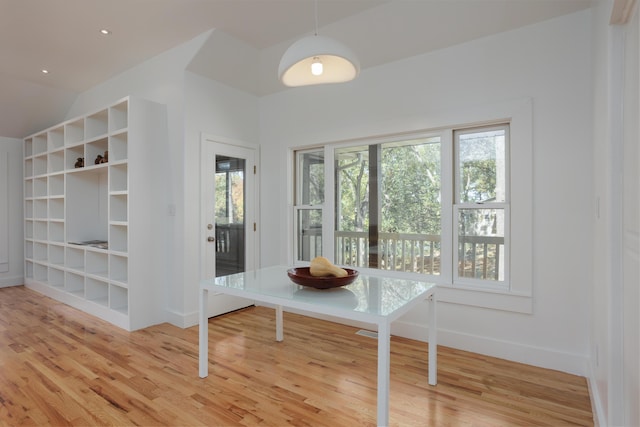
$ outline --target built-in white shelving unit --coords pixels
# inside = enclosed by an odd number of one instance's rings
[[[162,170],[149,162],[152,152],[162,149],[167,137],[166,109],[158,104],[127,97],[108,107],[68,121],[24,139],[24,188],[25,282],[28,287],[129,330],[137,329],[160,322],[161,303],[158,290],[162,252],[162,200],[155,197],[162,187]],[[96,163],[97,156],[108,157],[108,162]]]

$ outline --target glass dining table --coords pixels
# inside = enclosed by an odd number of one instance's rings
[[[274,306],[276,319],[276,341],[283,341],[283,307],[305,312],[372,324],[377,326],[378,351],[377,359],[377,425],[388,426],[389,417],[390,347],[391,323],[415,307],[424,304],[428,305],[428,384],[437,385],[437,360],[436,285],[429,282],[392,276],[384,271],[373,271],[361,272],[353,283],[342,287],[329,289],[317,289],[296,284],[289,279],[286,266],[274,266],[203,280],[200,284],[199,307],[199,375],[202,379],[208,376],[208,331],[209,323],[207,313],[208,293],[225,294],[246,298],[255,302]]]

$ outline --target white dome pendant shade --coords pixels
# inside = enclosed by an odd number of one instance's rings
[[[347,47],[338,41],[324,36],[313,35],[301,39],[292,44],[284,54],[280,62],[278,73],[279,79],[287,86],[291,87],[321,84],[346,82],[354,79],[358,74],[360,70],[359,62],[353,52]]]

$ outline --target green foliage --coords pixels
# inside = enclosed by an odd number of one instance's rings
[[[413,141],[402,145],[395,144],[382,147],[381,164],[380,208],[381,214],[380,232],[420,234],[440,234],[440,193],[441,189],[440,170],[440,143],[421,141]],[[369,223],[369,164],[368,147],[361,147],[356,150],[352,149],[348,152],[338,152],[336,185],[338,230],[361,231],[368,229]]]
[[[240,170],[231,172],[217,172],[215,178],[216,193],[215,204],[215,208],[216,222],[220,224],[235,223],[244,223],[244,172]]]
[[[369,199],[369,171],[368,148],[364,147],[355,152],[341,153],[336,156],[337,165],[336,174],[336,195],[337,199],[336,204],[336,224],[338,230],[353,231],[363,231],[369,228],[369,217],[368,213]]]
[[[505,150],[504,144],[505,138],[503,129],[498,131],[484,131],[460,135],[458,149],[459,178],[457,183],[460,203],[472,203],[494,201],[498,196],[497,191],[501,190],[502,198],[504,194],[504,180],[497,182],[498,174],[504,177]]]
[[[382,149],[382,159],[381,214],[382,222],[381,231],[386,232],[419,234],[439,234],[441,217],[440,198],[441,185],[440,174],[440,145],[431,143],[422,143],[413,145],[393,146]]]

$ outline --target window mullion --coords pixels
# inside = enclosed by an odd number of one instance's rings
[[[441,225],[442,229],[441,234],[441,278],[446,283],[452,283],[453,279],[453,267],[458,264],[454,262],[454,241],[457,233],[453,226],[453,220],[454,216],[453,209],[454,182],[453,135],[452,131],[442,132],[441,141]]]
[[[369,229],[368,233],[369,247],[369,253],[368,266],[371,268],[379,268],[380,263],[379,252],[379,234],[381,217],[380,200],[380,186],[382,182],[379,175],[381,172],[381,144],[369,145]]]
[[[336,210],[335,179],[335,159],[333,146],[328,145],[324,147],[325,169],[325,183],[324,192],[325,196],[322,215],[322,233],[323,245],[323,255],[327,258],[335,261],[335,236],[336,218],[335,214]]]

